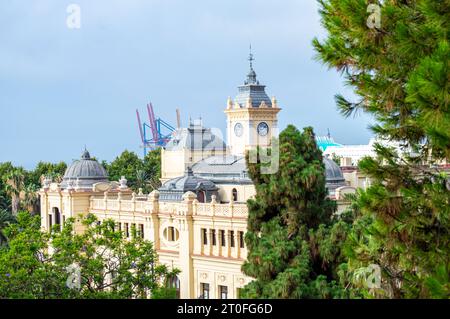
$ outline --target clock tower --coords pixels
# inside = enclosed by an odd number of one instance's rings
[[[250,66],[250,70],[243,85],[238,87],[239,91],[234,101],[230,98],[228,98],[226,111],[224,111],[227,116],[227,139],[231,154],[239,156],[245,155],[245,151],[258,145],[263,147],[270,146],[272,137],[278,137],[277,117],[277,113],[281,110],[278,106],[275,97],[269,98],[265,91],[265,86],[260,84],[256,79],[256,75],[252,63],[254,59],[251,51],[249,56]]]

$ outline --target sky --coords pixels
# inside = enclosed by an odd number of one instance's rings
[[[321,27],[316,0],[108,0],[1,0],[0,5],[0,162],[9,161],[30,169],[40,161],[71,161],[80,157],[85,145],[95,158],[111,161],[126,149],[143,156],[135,111],[139,109],[145,118],[145,104],[152,102],[157,116],[174,125],[176,121],[176,108],[180,108],[182,125],[186,125],[190,118],[201,117],[205,126],[219,128],[225,133],[226,125],[224,111],[228,96],[233,98],[237,93],[237,86],[243,84],[249,68],[248,56],[250,42],[255,59],[253,65],[260,82],[265,85],[268,96],[275,96],[282,110],[279,114],[279,129],[293,123],[297,127],[313,126],[317,135],[326,135],[328,128],[335,141],[345,144],[367,144],[371,136],[368,126],[372,121],[368,116],[362,115],[344,119],[337,110],[333,95],[340,93],[347,97],[354,97],[350,88],[344,86],[344,80],[335,70],[331,70],[313,58],[316,54],[311,43],[314,37],[325,38],[327,32]],[[69,28],[67,22],[73,16],[67,11],[69,4],[76,4],[80,9],[80,28]]]

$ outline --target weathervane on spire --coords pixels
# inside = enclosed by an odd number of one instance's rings
[[[248,59],[250,63],[250,70],[247,76],[247,80],[245,81],[245,85],[251,84],[258,85],[259,83],[256,79],[256,74],[254,70],[253,71],[253,66],[252,62],[255,60],[253,55],[252,52],[251,44],[250,43],[250,47],[249,58]]]
[[[252,62],[254,61],[254,57],[252,53],[252,48],[250,43],[249,52],[249,56],[248,60],[250,61],[250,69],[254,69],[252,67]]]

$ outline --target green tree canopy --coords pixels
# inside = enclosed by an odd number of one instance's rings
[[[388,0],[384,1],[346,0],[318,0],[323,24],[329,35],[322,41],[316,39],[312,42],[318,53],[318,59],[331,68],[335,68],[343,74],[347,84],[354,88],[359,100],[351,102],[340,95],[336,97],[339,109],[343,115],[348,116],[360,110],[373,114],[378,123],[373,128],[375,132],[387,138],[401,141],[426,153],[431,149],[435,157],[445,157],[450,160],[450,139],[449,72],[450,50],[449,42],[450,16],[450,1],[425,0],[405,1]],[[369,3],[379,5],[381,16],[380,27],[368,27],[367,22],[370,16],[368,9]]]
[[[17,214],[18,223],[8,225],[4,231],[9,240],[8,246],[0,248],[0,298],[37,298],[41,299],[54,298],[149,298],[154,290],[156,296],[173,297],[173,289],[164,290],[164,284],[179,271],[175,269],[169,270],[166,266],[159,264],[156,253],[151,242],[142,239],[136,229],[132,229],[132,239],[126,239],[123,233],[117,230],[114,221],[108,220],[98,223],[94,215],[80,219],[86,230],[80,234],[73,232],[75,219],[68,219],[62,230],[56,224],[50,232],[43,232],[40,227],[40,217],[34,217],[25,212]],[[79,268],[80,279],[78,286],[77,281]]]
[[[41,183],[41,178],[44,176],[52,178],[54,180],[58,180],[62,178],[67,168],[67,164],[63,162],[55,163],[44,162],[40,161],[36,166],[34,170],[30,171],[27,175],[27,181],[26,179],[27,184],[33,184],[40,187]]]
[[[312,128],[305,128],[303,132],[298,131],[294,126],[290,125],[279,135],[279,170],[273,174],[261,174],[261,168],[264,164],[258,159],[258,163],[251,163],[247,153],[247,163],[250,176],[255,184],[256,198],[248,200],[249,213],[248,222],[248,231],[245,238],[248,250],[248,257],[242,268],[243,272],[256,279],[243,288],[242,297],[257,298],[323,298],[342,295],[336,283],[337,275],[334,264],[339,264],[340,248],[340,240],[345,237],[346,224],[332,221],[331,216],[335,209],[335,203],[327,198],[325,171],[321,152],[316,144]]]
[[[359,165],[360,170],[372,178],[372,186],[365,190],[358,190],[352,206],[355,220],[344,250],[348,260],[343,266],[347,269],[346,278],[351,278],[370,264],[379,265],[382,277],[381,287],[370,289],[353,281],[353,286],[366,296],[398,298],[448,298],[450,294],[450,237],[449,230],[450,184],[448,172],[431,166],[443,159],[450,160],[449,64],[450,58],[449,36],[450,12],[450,1],[421,0],[407,1],[320,0],[322,22],[329,35],[322,41],[315,39],[314,45],[318,53],[318,59],[343,74],[348,85],[352,86],[359,97],[359,101],[349,101],[339,94],[336,98],[338,107],[343,115],[349,116],[359,110],[372,114],[378,123],[371,128],[376,134],[389,140],[397,141],[407,146],[400,154],[394,149],[380,145],[375,146],[376,157],[363,159]],[[381,18],[379,27],[366,23],[370,15],[377,14],[368,12],[369,3],[380,9]]]
[[[106,165],[107,172],[108,172],[110,180],[117,181],[123,176],[126,178],[130,187],[135,188],[137,181],[137,172],[143,170],[144,166],[142,160],[133,152],[125,150],[109,164]]]

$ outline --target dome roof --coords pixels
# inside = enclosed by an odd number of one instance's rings
[[[332,160],[327,157],[323,157],[323,161],[325,165],[326,173],[326,179],[327,183],[332,183],[345,182],[345,180],[342,172],[339,166]]]
[[[190,191],[196,193],[199,191],[206,191],[209,198],[214,193],[219,189],[215,184],[215,183],[207,179],[202,178],[194,175],[192,169],[188,168],[184,176],[178,177],[170,180],[166,182],[158,189],[160,193],[160,200],[181,200],[184,193]]]
[[[100,182],[108,182],[108,175],[106,171],[101,164],[91,157],[88,151],[84,150],[80,160],[74,161],[66,170],[61,184],[61,188],[75,187],[82,188],[91,188],[93,184]]]

